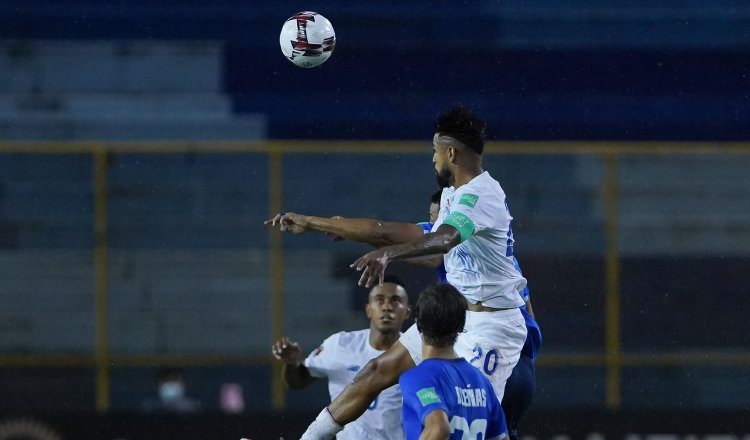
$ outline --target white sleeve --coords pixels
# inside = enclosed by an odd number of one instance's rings
[[[318,378],[328,377],[330,372],[335,369],[336,352],[338,347],[340,332],[329,337],[305,359],[304,364],[312,376]]]

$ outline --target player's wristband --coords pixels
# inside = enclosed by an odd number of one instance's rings
[[[343,427],[337,424],[326,407],[324,408],[317,417],[310,425],[300,439],[301,440],[330,440],[334,438],[338,432],[342,431]]]

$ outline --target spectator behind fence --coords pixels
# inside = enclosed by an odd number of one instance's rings
[[[142,406],[142,411],[150,413],[162,413],[185,414],[197,413],[202,410],[202,405],[200,401],[186,395],[186,387],[182,371],[172,368],[160,370],[156,378],[157,392],[157,396],[150,397],[143,401]]]

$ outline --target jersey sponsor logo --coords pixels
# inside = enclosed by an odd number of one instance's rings
[[[474,194],[467,193],[462,195],[460,199],[458,204],[460,205],[464,205],[468,206],[472,208],[475,207],[476,204],[478,200],[478,196]]]
[[[440,403],[441,401],[433,386],[428,388],[424,388],[420,390],[416,393],[423,407],[433,403]]]
[[[361,366],[355,365],[351,365],[346,369],[353,372],[355,372],[359,371],[360,367]]]
[[[486,407],[487,400],[486,393],[485,389],[476,389],[455,387],[457,397],[457,401],[459,405],[470,407]]]

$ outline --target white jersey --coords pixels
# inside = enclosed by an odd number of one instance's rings
[[[456,190],[454,187],[444,188],[441,197],[439,216],[432,228],[433,233],[441,224],[448,224],[456,228],[461,234],[461,243],[449,251],[443,258],[447,274],[447,281],[463,294],[471,303],[481,302],[486,306],[496,308],[515,308],[524,304],[519,292],[526,286],[526,280],[516,268],[513,259],[513,238],[511,226],[512,218],[506,204],[506,196],[499,183],[486,172],[484,172]]]
[[[384,352],[372,347],[369,342],[370,329],[350,332],[341,332],[328,337],[319,348],[314,351],[306,358],[304,363],[313,377],[320,378],[327,377],[331,400],[335,399],[347,385],[351,383],[359,371],[368,362]],[[355,421],[346,425],[344,429],[335,437],[339,440],[365,440],[369,439],[390,440],[401,440],[405,438],[402,425],[402,398],[398,384],[382,391],[365,413]]]

